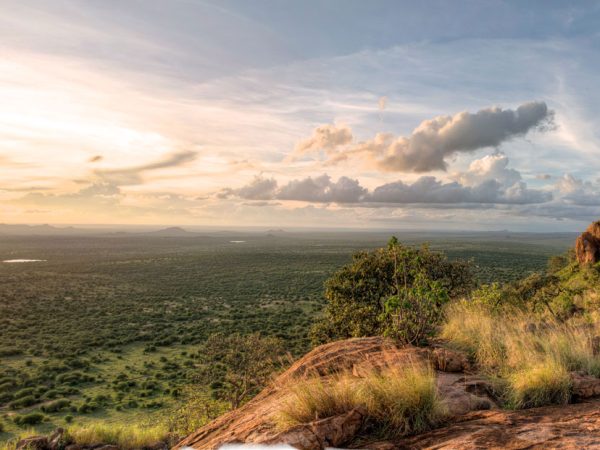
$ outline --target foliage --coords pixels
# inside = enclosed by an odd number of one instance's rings
[[[196,388],[188,387],[182,395],[182,401],[165,414],[165,422],[170,432],[181,437],[189,434],[227,411],[229,404],[216,400],[206,393]]]
[[[35,425],[39,424],[46,419],[44,415],[38,412],[32,412],[32,413],[21,415],[15,415],[13,420],[18,426]]]
[[[437,390],[435,374],[429,367],[415,365],[402,368],[388,369],[382,372],[374,369],[358,379],[347,373],[338,374],[328,379],[316,378],[297,383],[288,398],[284,401],[276,416],[276,420],[280,428],[286,429],[299,424],[344,413],[358,407],[365,411],[365,427],[367,432],[383,437],[398,437],[420,432],[432,428],[445,418],[446,410]]]
[[[203,348],[203,355],[202,366],[199,371],[198,379],[205,385],[210,385],[216,398],[227,401],[230,405],[231,409],[235,409],[262,389],[270,379],[275,370],[279,367],[283,353],[282,341],[273,337],[263,337],[257,333],[242,335],[238,333],[227,335],[219,333],[210,336]]]
[[[440,281],[430,279],[422,264],[420,255],[400,246],[396,238],[392,238],[388,248],[393,253],[394,267],[393,280],[395,293],[384,302],[384,311],[380,316],[384,335],[396,339],[405,344],[419,345],[432,335],[442,315],[442,306],[448,299],[448,294]]]
[[[474,280],[470,263],[463,261],[449,261],[442,253],[430,251],[426,246],[415,248],[399,244],[396,238],[392,238],[388,247],[370,252],[362,252],[355,255],[352,264],[345,266],[327,281],[325,295],[328,302],[323,319],[313,329],[312,334],[314,343],[350,337],[390,334],[406,342],[418,342],[428,335],[440,317],[439,308],[449,297],[454,298],[466,295],[473,288]]]

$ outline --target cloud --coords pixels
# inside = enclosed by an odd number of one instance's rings
[[[327,174],[319,176],[293,180],[280,187],[275,179],[258,176],[249,184],[238,189],[225,189],[217,195],[222,198],[235,196],[247,200],[289,200],[319,203],[329,203],[352,204],[371,207],[386,205],[418,204],[441,205],[450,207],[466,204],[521,204],[542,203],[551,201],[553,197],[551,192],[528,188],[518,171],[507,167],[509,162],[505,155],[498,153],[473,161],[466,172],[455,174],[455,181],[444,182],[432,176],[422,176],[411,184],[399,180],[376,187],[372,192],[360,185],[359,181],[343,176],[334,182]]]
[[[365,201],[374,203],[397,204],[410,204],[414,203],[431,204],[442,204],[447,205],[467,203],[492,204],[516,204],[539,203],[548,201],[552,198],[551,194],[536,190],[528,189],[525,183],[519,181],[507,189],[503,189],[502,185],[494,180],[488,180],[475,186],[464,186],[457,182],[444,183],[432,176],[423,176],[410,185],[399,181],[376,187],[373,192]]]
[[[316,202],[355,203],[359,202],[366,194],[368,190],[359,185],[358,181],[343,176],[339,178],[337,182],[333,182],[329,176],[325,174],[314,178],[310,177],[300,180],[295,180],[291,181],[277,192],[277,199],[282,200],[296,200],[312,202]]]
[[[584,206],[600,206],[600,185],[577,178],[571,174],[566,174],[556,182],[556,188],[559,192],[563,201],[569,204]]]
[[[339,129],[332,125],[326,125],[316,129],[323,130],[301,144],[296,148],[296,152],[306,153],[323,149],[327,149],[327,163],[334,164],[352,157],[364,157],[377,168],[383,171],[424,172],[435,170],[446,170],[447,166],[446,158],[458,153],[469,153],[480,149],[499,146],[503,143],[517,137],[525,135],[533,129],[544,130],[552,124],[553,112],[549,110],[545,102],[529,102],[521,105],[515,110],[492,107],[486,108],[474,113],[462,112],[452,116],[440,116],[424,121],[408,136],[398,136],[388,133],[379,133],[372,139],[347,146],[352,135],[351,130],[344,127],[343,139],[338,137]],[[337,151],[340,146],[345,147]]]
[[[226,189],[217,196],[221,198],[226,198],[233,195],[249,200],[268,200],[273,199],[277,186],[277,182],[274,178],[267,179],[260,176],[256,176],[251,183],[241,188],[233,190],[231,189]]]
[[[192,161],[196,158],[197,152],[184,150],[167,155],[162,159],[155,162],[142,165],[135,166],[117,169],[100,169],[93,172],[104,180],[117,185],[131,185],[143,183],[141,175],[145,172],[160,169],[180,166]]]
[[[88,162],[93,163],[101,161],[103,158],[103,156],[101,155],[96,155],[92,157],[88,160]]]
[[[344,125],[328,125],[330,124],[317,127],[313,132],[313,135],[309,138],[298,143],[295,148],[295,155],[302,155],[310,152],[322,150],[332,151],[338,147],[351,143],[353,138],[350,128]]]

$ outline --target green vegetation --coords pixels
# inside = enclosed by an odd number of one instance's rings
[[[34,426],[39,433],[70,424],[81,428],[99,423],[122,424],[166,423],[166,427],[178,433],[185,433],[229,409],[227,370],[220,370],[219,380],[202,380],[202,372],[213,356],[205,350],[208,337],[215,333],[249,335],[260,331],[262,338],[279,338],[282,347],[296,357],[310,349],[309,331],[323,309],[323,283],[341,267],[350,262],[352,254],[382,247],[390,233],[311,233],[237,234],[216,233],[207,236],[171,237],[119,235],[91,236],[3,236],[0,242],[0,259],[26,258],[47,260],[23,264],[0,264],[0,411],[4,416],[0,441],[18,437],[28,426],[19,418],[31,415],[43,418]],[[430,255],[442,249],[451,261],[472,259],[475,276],[479,281],[510,281],[543,269],[549,256],[564,251],[574,238],[570,235],[468,234],[443,235],[405,232],[401,237],[405,245],[430,241]],[[263,376],[238,402],[254,395],[265,381]],[[564,300],[554,300],[549,306],[559,311]],[[593,297],[581,296],[581,302],[593,304]],[[394,314],[395,306],[389,301],[387,313]],[[382,303],[375,316],[386,313]],[[395,294],[389,290],[382,299],[387,300]],[[574,280],[570,289],[579,289]]]
[[[474,282],[470,264],[464,261],[449,261],[443,253],[430,251],[426,246],[415,248],[401,245],[396,238],[391,238],[387,248],[355,254],[353,261],[334,274],[326,283],[325,296],[328,301],[323,318],[313,329],[312,334],[315,343],[352,337],[387,335],[409,344],[420,344],[433,333],[441,315],[441,307],[450,298],[459,298],[469,294]]]
[[[280,427],[285,429],[295,425],[348,412],[356,408],[361,408],[365,413],[365,427],[367,432],[382,437],[398,437],[425,431],[440,423],[446,416],[446,409],[437,391],[435,375],[429,367],[410,366],[400,369],[388,369],[382,372],[374,369],[358,379],[350,374],[339,374],[326,380],[318,378],[300,382],[292,388],[292,394],[284,401],[276,419]]]
[[[257,333],[243,336],[238,333],[227,335],[219,333],[210,336],[203,347],[202,352],[202,365],[199,370],[199,379],[202,385],[207,385],[211,387],[214,397],[228,402],[231,409],[235,409],[248,399],[254,396],[264,388],[280,364],[283,353],[282,343],[278,338],[270,337],[262,337]]]

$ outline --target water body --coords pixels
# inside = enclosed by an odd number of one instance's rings
[[[10,259],[8,260],[4,260],[1,262],[6,263],[19,263],[38,262],[43,262],[48,260],[40,259]]]

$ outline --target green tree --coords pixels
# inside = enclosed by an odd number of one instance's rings
[[[345,266],[337,272],[326,282],[325,289],[326,306],[323,317],[312,329],[311,336],[314,344],[352,337],[380,335],[391,332],[394,320],[416,313],[416,309],[410,314],[403,309],[407,304],[399,301],[403,297],[409,297],[412,304],[419,298],[423,300],[417,307],[431,302],[435,304],[443,302],[445,298],[456,298],[468,295],[474,285],[474,278],[470,262],[464,261],[449,261],[443,253],[433,252],[426,245],[418,248],[402,245],[394,236],[390,241],[388,247],[369,252],[360,252],[354,255],[352,263]],[[391,299],[395,296],[399,297],[397,301]],[[396,317],[391,310],[396,310]],[[434,316],[439,316],[437,309]]]
[[[209,336],[201,352],[203,360],[198,375],[199,381],[204,385],[209,385],[216,399],[227,401],[233,410],[260,391],[265,386],[275,371],[280,367],[283,350],[281,341],[274,337],[263,337],[258,333],[243,335],[237,333],[229,335],[219,333]]]

